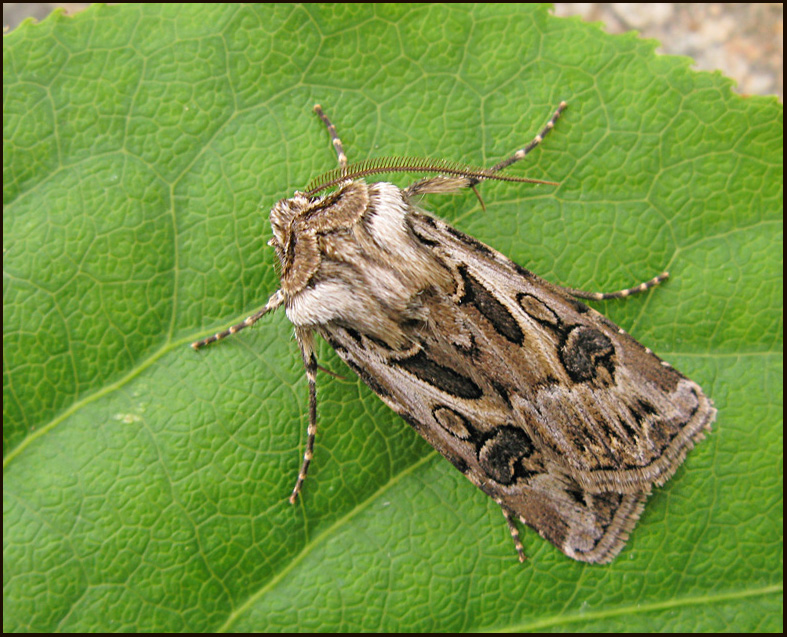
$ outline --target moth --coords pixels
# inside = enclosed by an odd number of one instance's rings
[[[712,424],[717,412],[701,388],[581,300],[619,299],[655,286],[668,277],[667,272],[635,287],[612,293],[591,293],[550,284],[493,249],[420,209],[422,195],[455,192],[489,180],[547,183],[514,176],[504,170],[530,153],[551,130],[567,105],[563,101],[544,128],[529,144],[489,169],[431,159],[387,158],[349,165],[335,128],[318,104],[314,109],[327,128],[340,167],[315,179],[306,189],[276,203],[270,214],[273,247],[280,265],[280,287],[261,310],[231,328],[192,344],[195,350],[242,330],[282,305],[293,326],[308,378],[309,420],[305,454],[290,501],[297,499],[313,456],[317,418],[315,334],[321,336],[373,391],[473,483],[500,505],[521,562],[526,559],[515,520],[530,526],[572,559],[594,563],[608,563],[623,549],[652,489],[666,482]],[[402,189],[386,181],[367,183],[369,175],[407,171],[429,175]]]

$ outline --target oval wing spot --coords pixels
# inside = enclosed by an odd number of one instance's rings
[[[531,318],[540,323],[553,327],[556,327],[561,323],[556,313],[541,300],[530,294],[520,294],[517,299],[520,306]]]
[[[518,467],[523,459],[530,457],[535,449],[531,439],[524,430],[509,426],[497,428],[494,433],[481,447],[478,456],[480,466],[488,476],[500,484],[506,485],[514,483]]]
[[[470,426],[465,417],[454,410],[441,405],[435,408],[433,412],[433,416],[440,426],[453,436],[462,440],[469,440],[472,434]]]
[[[567,372],[575,382],[587,382],[598,378],[602,370],[606,370],[610,377],[614,378],[615,366],[613,359],[616,350],[611,340],[600,331],[594,328],[585,326],[578,326],[571,330],[559,351],[562,363]]]

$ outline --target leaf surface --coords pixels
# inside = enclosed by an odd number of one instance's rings
[[[735,96],[722,75],[692,72],[689,59],[654,55],[655,42],[605,34],[599,26],[550,16],[546,6],[269,5],[97,5],[71,19],[57,13],[40,24],[26,23],[4,39],[4,630],[9,631],[526,631],[561,630],[780,631],[782,623],[782,107],[773,99]],[[609,567],[576,564],[530,531],[522,534],[530,561],[519,565],[500,512],[358,381],[319,377],[319,427],[316,456],[300,503],[287,504],[305,443],[307,387],[290,327],[283,312],[204,352],[193,353],[187,343],[240,320],[264,304],[277,285],[267,214],[273,204],[335,165],[335,155],[312,107],[318,101],[336,123],[350,161],[393,155],[428,156],[490,166],[530,140],[564,98],[570,106],[546,141],[515,172],[562,185],[483,184],[484,212],[472,194],[425,199],[423,206],[549,280],[573,287],[613,291],[670,270],[671,280],[647,295],[596,307],[702,386],[720,410],[713,431],[666,486],[656,491],[625,550]],[[322,365],[352,376],[328,347],[320,347]]]

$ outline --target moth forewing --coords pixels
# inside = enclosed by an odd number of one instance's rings
[[[193,344],[195,349],[241,330],[282,304],[295,329],[309,384],[309,429],[302,466],[290,499],[293,503],[301,489],[313,454],[317,416],[315,333],[324,338],[351,369],[386,403],[481,490],[500,504],[521,561],[524,554],[514,519],[526,523],[570,557],[587,562],[609,562],[622,549],[653,487],[665,483],[711,424],[716,411],[701,389],[580,299],[620,298],[655,286],[666,278],[666,272],[636,287],[609,294],[589,293],[548,283],[486,245],[422,211],[413,202],[420,195],[455,191],[489,179],[532,181],[499,172],[527,155],[552,128],[565,107],[563,102],[543,130],[530,144],[489,169],[431,160],[389,158],[349,165],[336,130],[318,105],[315,109],[327,127],[341,168],[314,181],[307,191],[279,201],[271,210],[272,244],[281,265],[281,287],[261,310],[236,326]],[[367,183],[363,178],[384,170],[435,173],[403,189],[386,182]]]

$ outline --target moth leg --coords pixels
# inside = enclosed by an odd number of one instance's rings
[[[320,105],[316,104],[313,109],[326,126],[330,135],[332,144],[337,154],[338,162],[341,169],[345,168],[347,164],[347,158],[344,152],[342,143],[337,134],[336,128],[324,113]]]
[[[340,380],[348,381],[350,379],[324,367],[319,364],[316,366],[318,370],[323,372],[331,376]]]
[[[497,500],[498,504],[500,504],[503,514],[505,518],[519,558],[519,562],[523,562],[527,559],[520,539],[519,532],[514,519],[514,515],[510,510],[505,507],[501,501]]]
[[[486,210],[485,205],[476,187],[483,179],[495,177],[490,176],[484,177],[458,174],[453,176],[441,175],[420,180],[407,187],[403,192],[407,198],[417,195],[440,193],[451,193],[463,188],[468,187],[472,189],[478,199],[483,210]],[[554,127],[556,121],[567,107],[567,103],[562,101],[553,115],[541,132],[525,147],[517,151],[511,156],[489,169],[489,173],[499,172],[514,163],[522,159],[533,150]],[[334,144],[340,143],[335,136],[335,130],[319,108],[319,104],[315,109],[329,128]],[[553,185],[559,185],[553,182],[529,179],[524,181]]]
[[[643,292],[660,284],[669,277],[669,272],[665,271],[650,280],[633,287],[610,293],[591,292],[560,286],[563,291],[574,297],[583,299],[596,301],[623,298],[625,298],[631,295]]]
[[[265,306],[260,310],[247,318],[241,323],[234,325],[227,329],[207,338],[191,343],[191,347],[196,350],[234,334],[241,330],[251,326],[268,313],[276,309],[284,303],[285,298],[284,294],[281,290],[277,290],[269,299]]]
[[[544,138],[554,127],[555,123],[567,106],[567,102],[562,101],[553,115],[546,125],[539,134],[535,136],[531,142],[521,149],[516,151],[513,155],[493,166],[490,170],[496,172],[502,170],[525,157],[537,146],[542,142]]]
[[[313,455],[316,432],[317,410],[316,385],[316,374],[318,367],[314,350],[313,334],[311,330],[296,327],[295,332],[298,343],[301,350],[309,388],[309,422],[307,430],[307,441],[302,463],[295,485],[289,499],[290,503],[294,504],[305,480]]]

